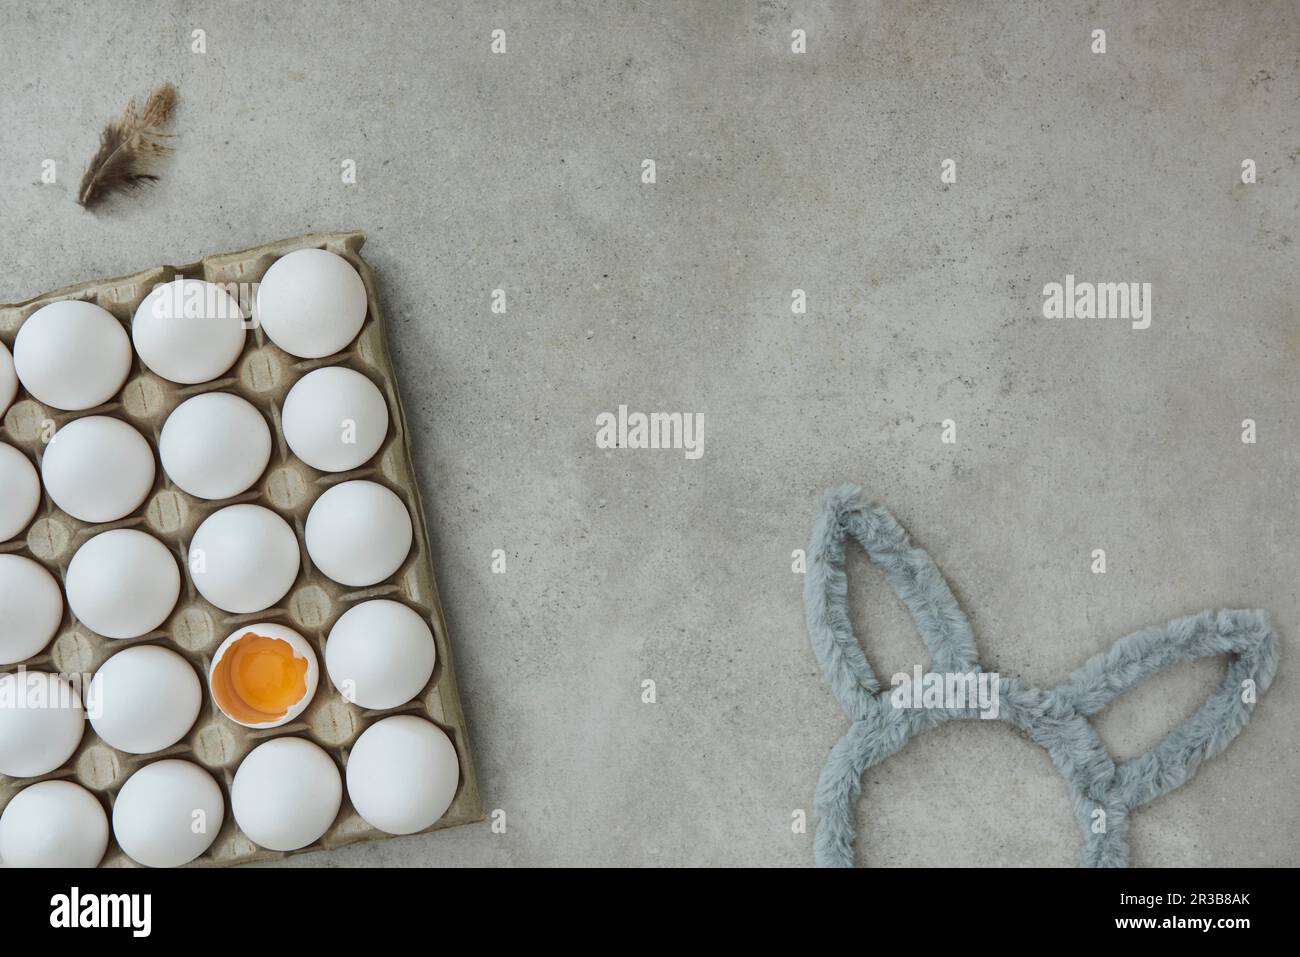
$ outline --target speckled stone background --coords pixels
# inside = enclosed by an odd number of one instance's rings
[[[754,3],[0,3],[0,300],[320,229],[361,228],[382,287],[485,804],[507,821],[295,858],[292,865],[810,864],[811,835],[792,833],[792,811],[809,808],[816,772],[846,722],[820,680],[803,631],[800,576],[790,570],[820,488],[857,480],[890,506],[945,570],[976,629],[985,666],[1048,687],[1128,630],[1211,606],[1265,606],[1284,637],[1281,673],[1242,737],[1186,787],[1136,814],[1131,840],[1135,865],[1300,864],[1299,595],[1300,353],[1296,227],[1300,187],[1300,11],[1294,2]],[[1062,783],[1043,752],[999,721],[949,724],[867,775],[861,856],[867,864],[1074,864],[1079,844]],[[73,199],[102,121],[164,79],[179,86],[178,147],[155,190],[89,215]],[[1111,706],[1098,726],[1119,757],[1142,752],[1196,708],[1223,672],[1207,660],[1155,678]],[[1044,320],[1041,288],[1070,273],[1082,280],[1152,282],[1152,328],[1137,332],[1120,320]],[[919,639],[878,575],[859,557],[851,567],[854,614],[874,667],[888,676],[920,659]],[[704,413],[705,455],[596,448],[595,416],[617,408]],[[807,290],[808,314],[791,315],[791,289]],[[1090,573],[1092,549],[1106,549],[1108,573]],[[944,158],[957,160],[957,183],[939,183]],[[1092,29],[1106,29],[1107,53],[1090,53]],[[506,290],[508,313],[489,311],[492,289]],[[807,31],[807,53],[790,53],[791,30]],[[957,445],[939,443],[945,418],[957,422]],[[1240,183],[1242,159],[1256,161],[1258,183]],[[491,30],[506,30],[507,53],[490,52]],[[1244,418],[1257,421],[1257,444],[1240,442]],[[657,161],[657,183],[641,183],[642,159]],[[494,548],[507,552],[507,573],[491,573]],[[41,183],[43,160],[57,163],[57,183]]]

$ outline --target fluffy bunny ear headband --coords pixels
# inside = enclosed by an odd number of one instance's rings
[[[1279,642],[1264,612],[1256,610],[1207,611],[1130,634],[1084,664],[1065,684],[1048,692],[1028,687],[1018,680],[981,674],[970,624],[927,552],[912,546],[907,534],[887,510],[865,499],[857,486],[845,486],[825,492],[813,525],[805,585],[806,616],[810,640],[825,677],[852,724],[831,751],[818,783],[814,805],[817,818],[815,857],[821,866],[853,866],[854,810],[864,771],[900,750],[913,734],[957,718],[999,717],[1011,722],[1046,750],[1069,786],[1074,814],[1084,836],[1082,865],[1123,867],[1129,863],[1128,830],[1130,811],[1190,781],[1202,762],[1227,747],[1248,721],[1258,696],[1269,687],[1278,666]],[[1151,751],[1119,764],[1113,759],[1087,719],[1125,691],[1176,663],[1216,655],[1228,655],[1227,675],[1197,711]],[[923,691],[902,687],[883,691],[854,636],[848,615],[844,544],[850,536],[857,539],[911,614],[931,659]]]

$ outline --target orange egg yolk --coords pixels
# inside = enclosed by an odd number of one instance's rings
[[[220,708],[233,719],[247,724],[261,724],[279,720],[306,695],[308,662],[305,658],[296,656],[291,645],[282,640],[248,632],[232,643],[213,670],[211,685],[213,694]]]

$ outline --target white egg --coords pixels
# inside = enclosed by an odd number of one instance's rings
[[[201,682],[193,667],[176,652],[160,646],[144,645],[127,649],[109,658],[98,670],[87,687],[86,704],[92,727],[103,741],[117,750],[133,754],[152,753],[172,746],[190,730],[198,716],[202,702]]]
[[[0,443],[0,542],[8,541],[20,533],[33,518],[40,504],[41,496],[40,479],[31,461],[22,453],[10,445]]]
[[[179,598],[181,581],[176,559],[161,542],[146,533],[132,529],[115,529],[97,535],[82,545],[74,555],[65,578],[68,605],[79,621],[97,634],[114,639],[134,638],[155,630],[167,619]]]
[[[387,487],[368,481],[348,481],[330,488],[312,505],[305,527],[305,541],[309,555],[320,571],[336,582],[353,587],[369,586],[389,578],[401,565],[409,553],[413,538],[412,524],[408,510],[399,497]]]
[[[83,735],[85,718],[80,696],[70,682],[61,676],[44,672],[24,671],[0,676],[0,773],[16,777],[31,777],[45,774],[62,766],[74,753]]]
[[[45,568],[29,558],[17,555],[0,554],[0,623],[0,665],[14,664],[32,657],[42,651],[54,636],[62,620],[64,608],[62,593],[57,582]]]
[[[374,457],[387,435],[389,419],[387,405],[381,392],[369,378],[354,370],[342,367],[328,367],[312,371],[297,382],[286,396],[282,412],[282,424],[286,441],[295,455],[313,468],[328,472],[339,472],[358,468]]]
[[[284,725],[299,716],[312,700],[319,684],[319,668],[314,650],[299,633],[283,625],[264,622],[241,627],[226,638],[213,656],[207,679],[214,701],[226,717],[245,727],[267,729]]]
[[[194,584],[205,599],[222,610],[237,614],[251,613],[271,607],[289,591],[298,575],[300,559],[298,540],[292,528],[278,514],[262,506],[243,504],[223,508],[207,518],[196,531],[189,548],[189,567]]]
[[[56,505],[73,518],[95,524],[115,521],[131,513],[143,503],[153,486],[155,471],[153,450],[145,438],[127,423],[109,416],[90,416],[72,421],[56,432],[43,454],[41,473],[46,490]]]
[[[363,602],[343,613],[331,631],[325,649],[326,666],[331,680],[347,700],[367,709],[385,709],[399,706],[419,694],[433,673],[436,656],[434,638],[427,622],[416,611],[398,602],[382,599]]]
[[[210,381],[228,371],[242,352],[246,340],[245,317],[235,300],[220,286],[197,279],[177,278],[153,289],[136,310],[132,325],[132,341],[144,364],[159,376],[176,383],[193,384]]]
[[[360,276],[348,261],[329,251],[318,249],[301,249],[283,256],[269,268],[260,283],[257,296],[257,318],[263,330],[275,345],[291,355],[302,358],[320,358],[340,351],[355,338],[365,319],[368,304],[366,288]]]
[[[17,375],[25,389],[40,402],[57,409],[76,411],[92,408],[106,402],[120,390],[130,371],[132,360],[131,343],[123,326],[106,310],[90,302],[65,300],[48,304],[34,312],[19,329],[14,345],[13,358]]]
[[[19,792],[5,808],[0,818],[0,860],[9,868],[94,868],[99,864],[107,848],[109,829],[107,816],[100,801],[86,789],[71,781],[54,780],[35,783]]]
[[[346,776],[348,794],[355,809],[373,827],[391,834],[409,834],[430,827],[442,817],[454,798],[459,780],[459,763],[454,746],[445,733],[431,722],[407,714],[383,719],[370,727],[358,738],[347,759]]]
[[[213,391],[190,398],[177,407],[166,420],[159,439],[159,450],[164,471],[179,488],[196,497],[212,500],[228,498],[244,492],[256,482],[268,464],[272,449],[271,432],[264,418],[249,402],[235,395]]]
[[[150,867],[175,867],[188,863],[206,851],[216,837],[224,820],[224,800],[221,790],[211,775],[193,763],[175,758],[152,763],[135,772],[122,787],[113,806],[112,829],[118,843],[126,854],[137,862]]]
[[[18,385],[18,381],[12,357],[8,349],[4,344],[0,342],[0,417],[4,414],[16,396]]]
[[[238,826],[248,838],[261,846],[278,852],[301,848],[319,839],[333,823],[341,806],[342,786],[339,770],[327,753],[315,744],[302,738],[280,737],[258,745],[240,764],[231,787],[231,808]]]

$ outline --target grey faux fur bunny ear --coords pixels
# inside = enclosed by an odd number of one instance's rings
[[[1086,866],[1127,866],[1129,857],[1127,834],[1131,810],[1189,781],[1204,760],[1222,750],[1245,726],[1257,700],[1270,685],[1278,665],[1279,643],[1264,611],[1222,610],[1177,619],[1122,637],[1111,649],[1090,659],[1066,684],[1047,693],[998,675],[999,716],[1015,724],[1045,749],[1069,785],[1074,813],[1085,839],[1081,862]],[[878,683],[854,635],[848,615],[844,548],[849,537],[857,539],[910,611],[932,660],[931,672],[979,673],[974,641],[967,619],[928,554],[914,546],[888,510],[866,500],[859,487],[843,485],[824,494],[813,524],[805,586],[805,607],[810,640],[828,683],[852,724],[830,753],[817,786],[815,856],[822,866],[853,866],[854,810],[864,771],[901,749],[913,734],[950,720],[980,715],[970,708],[897,707]],[[1087,718],[1144,679],[1179,662],[1221,654],[1229,656],[1228,674],[1197,712],[1149,752],[1117,766]]]

